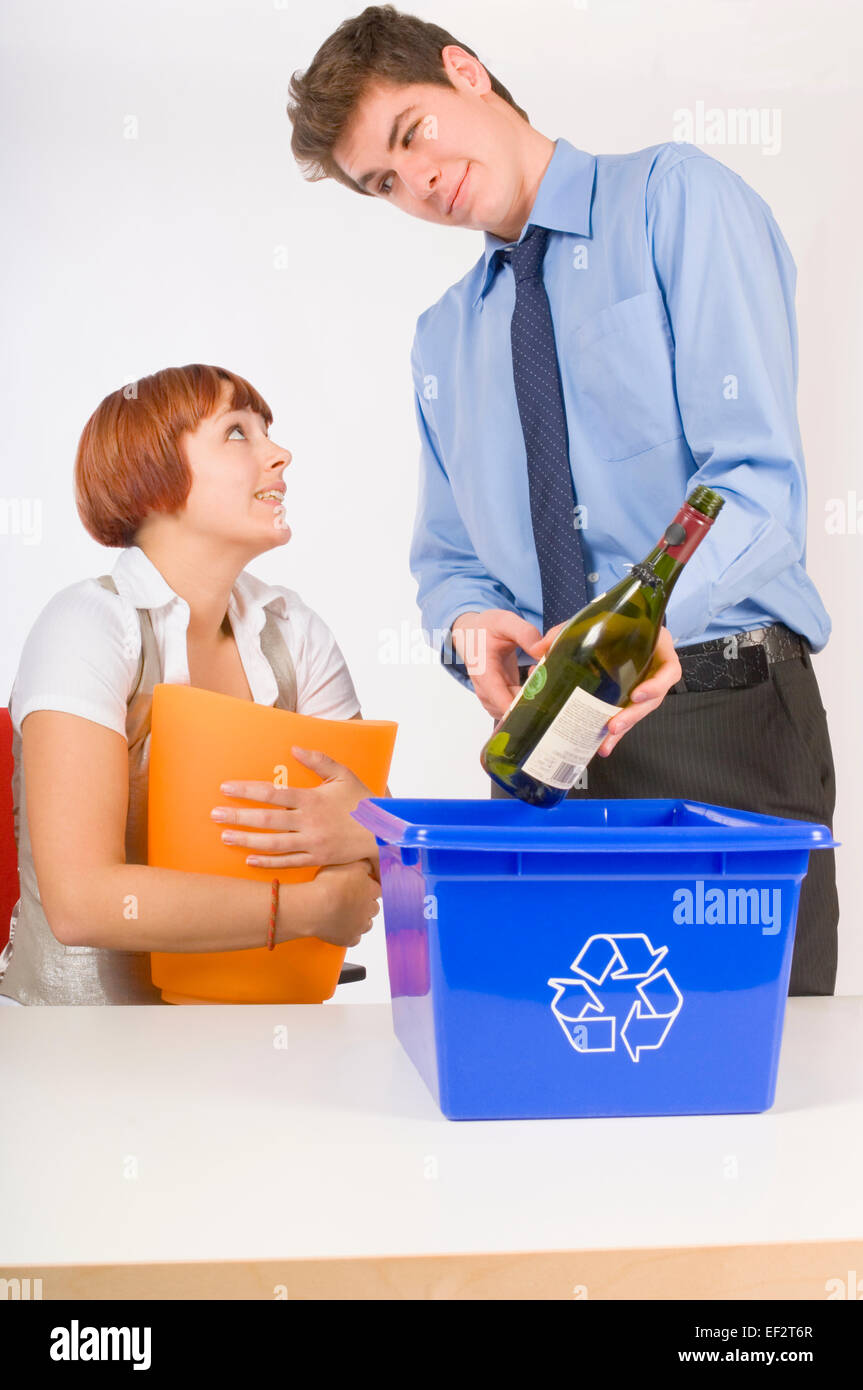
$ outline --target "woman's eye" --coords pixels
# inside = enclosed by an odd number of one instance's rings
[[[380,186],[379,193],[386,197],[391,192],[392,184],[390,179],[386,179]]]
[[[243,434],[242,427],[238,425],[232,427],[228,437],[230,439],[234,432],[238,431],[242,434],[244,439],[245,435]]]

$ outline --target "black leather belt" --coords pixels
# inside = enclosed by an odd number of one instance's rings
[[[758,684],[769,678],[770,667],[778,662],[794,658],[802,658],[808,662],[809,642],[780,622],[772,625],[729,635],[718,639],[679,648],[677,653],[682,669],[682,679],[667,692],[671,694],[718,689],[744,688]],[[530,667],[519,666],[520,683],[525,683]]]
[[[682,678],[668,693],[750,687],[769,679],[770,666],[794,658],[808,659],[809,643],[782,623],[767,626],[733,634],[707,642],[679,648],[677,653],[682,669]]]

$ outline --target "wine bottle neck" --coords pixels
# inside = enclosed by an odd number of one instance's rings
[[[713,520],[685,503],[681,507],[657,544],[649,553],[640,566],[635,566],[633,572],[637,575],[642,566],[646,572],[643,586],[652,615],[656,618],[663,614],[675,584],[686,564],[713,524]],[[650,581],[650,574],[655,576],[656,583]]]

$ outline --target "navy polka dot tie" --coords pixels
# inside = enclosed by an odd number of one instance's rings
[[[577,500],[570,467],[567,423],[550,307],[542,277],[542,267],[549,231],[533,225],[519,244],[498,254],[512,264],[517,289],[511,324],[512,361],[516,398],[526,447],[531,517],[541,577],[544,631],[573,616],[589,599],[580,529],[575,525]]]

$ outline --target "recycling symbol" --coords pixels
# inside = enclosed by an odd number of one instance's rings
[[[660,1049],[684,1001],[667,969],[661,967],[669,947],[660,945],[655,951],[647,935],[635,933],[617,935],[595,934],[588,939],[571,965],[573,978],[547,980],[556,993],[551,1008],[572,1047],[579,1053],[616,1052],[619,1039],[635,1063],[643,1051]]]

